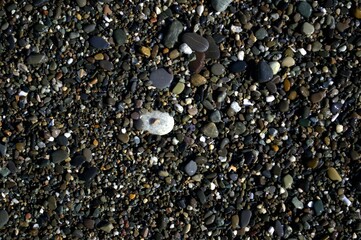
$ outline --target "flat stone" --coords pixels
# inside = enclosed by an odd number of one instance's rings
[[[342,181],[342,178],[341,177],[335,168],[331,167],[329,167],[327,171],[327,174],[330,179],[334,181]]]
[[[165,36],[164,41],[164,45],[168,48],[173,48],[175,44],[178,40],[179,36],[182,32],[183,30],[183,26],[181,22],[177,20],[174,20],[171,24],[166,35]]]
[[[1,210],[0,213],[0,228],[4,227],[7,223],[9,220],[9,215],[7,211],[5,210]]]
[[[248,210],[242,210],[241,214],[241,218],[240,223],[241,221],[240,227],[243,228],[248,226],[251,218],[252,217],[252,213],[251,211],[247,209]]]
[[[211,3],[213,8],[218,12],[222,12],[227,9],[227,8],[230,4],[233,1],[231,0],[212,0]]]
[[[324,210],[324,206],[322,201],[320,200],[316,200],[313,204],[313,206],[316,216],[320,216]]]
[[[246,70],[247,68],[247,63],[244,61],[234,61],[236,62],[232,62],[229,66],[229,68],[230,72],[235,73],[242,72]]]
[[[188,66],[190,72],[194,73],[198,73],[204,68],[205,62],[205,53],[197,52],[196,53],[196,60],[190,62]]]
[[[325,96],[326,96],[325,91],[319,91],[321,92],[313,93],[310,97],[310,99],[312,103],[318,103],[322,101]]]
[[[77,167],[82,165],[86,160],[86,158],[82,155],[78,155],[74,157],[73,156],[70,163],[72,163],[70,164]]]
[[[280,221],[278,219],[275,224],[275,231],[277,235],[281,238],[284,236],[284,228]]]
[[[293,197],[292,200],[292,202],[295,207],[295,208],[299,209],[303,209],[304,208],[304,204],[296,197]]]
[[[48,57],[44,54],[36,53],[32,54],[26,59],[27,64],[34,65],[45,63],[48,61]]]
[[[190,176],[192,176],[196,173],[197,169],[197,163],[195,161],[191,160],[192,161],[189,161],[185,167],[185,172]]]
[[[83,173],[81,173],[79,177],[80,177],[80,179],[86,182],[89,182],[93,180],[98,173],[98,169],[95,167],[90,167],[85,169],[84,169]]]
[[[116,29],[113,33],[113,35],[115,42],[117,45],[121,45],[125,44],[127,40],[127,36],[126,32],[122,29]]]
[[[145,131],[147,131],[151,134],[158,135],[163,135],[167,134],[171,131],[173,130],[174,124],[174,118],[167,113],[158,111],[153,111],[151,112],[143,113],[141,116],[142,125],[141,129]]]
[[[289,104],[288,100],[281,100],[279,104],[279,110],[282,112],[287,112],[289,109]]]
[[[211,70],[212,74],[213,74],[217,76],[221,75],[225,73],[225,68],[222,64],[218,63],[216,63],[212,65]]]
[[[270,61],[269,65],[271,68],[274,75],[276,75],[280,69],[281,66],[279,62],[275,61],[271,62]]]
[[[183,91],[185,87],[185,84],[181,82],[178,82],[175,86],[172,91],[174,94],[181,94]]]
[[[211,122],[213,123],[209,123],[205,125],[202,129],[203,134],[204,134],[209,137],[212,138],[217,138],[219,134],[217,127],[215,124],[216,123]]]
[[[295,60],[291,57],[287,57],[285,58],[284,58],[281,65],[283,66],[281,67],[291,67],[295,65]]]
[[[89,41],[90,45],[95,48],[98,49],[106,49],[110,46],[108,42],[104,39],[101,37],[97,36],[94,36],[89,39]]]
[[[193,51],[199,52],[203,52],[207,51],[209,47],[209,43],[207,39],[196,33],[184,33],[182,37],[182,41],[188,45]]]
[[[171,74],[166,70],[164,68],[160,68],[155,70],[150,74],[150,80],[155,87],[162,90],[162,89],[167,88],[168,88],[173,80],[173,74]]]
[[[7,151],[7,146],[3,144],[0,144],[0,154],[1,156],[5,156]]]
[[[192,85],[197,87],[203,85],[207,83],[207,79],[203,76],[197,73],[195,75],[194,73],[191,77],[191,81]]]
[[[268,33],[266,29],[265,28],[261,28],[259,29],[255,32],[255,36],[258,40],[262,40],[266,38],[268,35]]]
[[[314,32],[314,30],[315,30],[313,25],[307,22],[305,22],[302,26],[302,33],[303,33],[309,36],[310,34],[311,36]]]
[[[206,38],[209,43],[209,47],[208,49],[205,53],[206,58],[214,59],[216,60],[220,58],[220,51],[219,47],[216,43],[213,37],[209,36],[206,37]]]
[[[48,201],[47,199],[48,205],[49,210],[54,211],[57,207],[57,201],[55,197],[56,196],[49,196]]]
[[[67,151],[61,149],[54,151],[51,155],[51,159],[53,163],[59,163],[63,161],[67,158],[68,158],[68,154]]]
[[[288,174],[283,178],[283,184],[286,189],[288,189],[292,188],[293,180],[292,176]]]
[[[305,1],[302,1],[298,4],[297,9],[297,10],[303,17],[308,18],[311,16],[312,12],[312,7],[309,3]]]
[[[272,69],[267,62],[263,61],[262,61],[258,64],[257,69],[257,74],[256,72],[257,79],[260,83],[264,83],[270,81],[273,77],[273,71]]]
[[[107,60],[101,60],[99,63],[100,67],[104,69],[104,70],[111,71],[115,68],[114,67],[113,63]]]

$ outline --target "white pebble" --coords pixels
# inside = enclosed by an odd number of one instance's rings
[[[234,33],[238,33],[242,31],[242,27],[240,26],[232,25],[231,27],[231,31]]]
[[[204,10],[204,6],[203,5],[199,5],[196,10],[198,15],[201,16],[202,15]]]
[[[192,49],[185,43],[184,43],[180,45],[180,50],[179,48],[180,52],[181,52],[188,55],[192,54]]]
[[[239,104],[237,104],[239,103],[235,101],[233,102],[232,102],[230,107],[231,107],[234,112],[239,113],[237,112],[241,111],[241,108]]]
[[[244,99],[243,101],[243,105],[246,106],[252,106],[253,105],[252,101],[251,103],[249,99]]]
[[[73,63],[74,59],[73,58],[69,58],[71,59],[68,59],[67,64],[69,65]]]
[[[266,97],[266,102],[269,102],[267,103],[272,102],[275,100],[275,97],[272,95]]]
[[[301,53],[301,55],[305,56],[307,53],[307,52],[304,48],[301,48],[297,50]]]
[[[175,104],[174,106],[176,111],[179,111],[177,112],[182,113],[184,110],[183,106],[182,106],[179,104]]]
[[[270,62],[269,65],[270,66],[272,70],[274,75],[277,74],[280,68],[280,63],[276,61],[272,61],[274,62]]]
[[[237,56],[238,60],[243,61],[244,59],[244,55],[245,55],[244,51],[239,51],[237,54]]]
[[[268,230],[268,232],[270,235],[274,235],[273,234],[275,230],[274,227],[271,226]]]
[[[342,133],[343,131],[343,125],[338,124],[336,127],[336,132],[338,133]]]
[[[153,112],[148,112],[141,115],[141,119],[143,123],[142,130],[148,131],[150,133],[156,135],[164,135],[169,133],[173,129],[174,125],[174,118],[170,115],[168,113],[157,111],[151,111]]]
[[[342,200],[348,207],[351,205],[351,201],[345,196],[344,197],[343,195]]]

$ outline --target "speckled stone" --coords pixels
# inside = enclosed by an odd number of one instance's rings
[[[209,137],[211,138],[215,138],[218,137],[219,133],[216,124],[212,122],[213,123],[209,123],[205,125],[202,129],[203,134],[204,134]]]

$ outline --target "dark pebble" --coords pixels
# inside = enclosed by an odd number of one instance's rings
[[[199,200],[201,204],[205,204],[207,202],[207,198],[203,190],[202,189],[198,189],[196,193]]]
[[[225,68],[222,64],[218,63],[216,63],[212,65],[211,70],[212,73],[217,76],[221,75],[225,73]]]
[[[61,146],[67,146],[69,142],[67,138],[63,135],[59,136],[56,138],[56,143]]]
[[[127,40],[127,36],[126,32],[122,29],[117,29],[113,32],[113,36],[115,41],[117,45],[121,45],[125,44]]]
[[[84,172],[79,176],[81,180],[88,182],[89,182],[95,178],[95,177],[98,173],[98,169],[95,167],[91,167],[84,169]]]
[[[207,51],[209,47],[209,43],[207,39],[196,33],[184,33],[182,37],[182,41],[186,43],[193,51],[199,52],[203,52]]]
[[[320,200],[316,200],[313,205],[313,206],[316,216],[320,216],[324,210],[324,206],[322,201]]]
[[[278,236],[282,238],[284,235],[284,228],[280,221],[278,219],[275,224],[275,231]]]
[[[289,104],[288,100],[281,100],[279,104],[279,110],[282,112],[287,112],[289,109]]]
[[[6,145],[2,144],[0,144],[0,154],[1,156],[5,156],[6,155],[7,147]]]
[[[72,163],[70,164],[77,167],[82,165],[86,160],[86,158],[82,155],[78,155],[76,156],[73,158],[72,158],[70,163]]]
[[[99,64],[104,70],[111,71],[115,68],[114,67],[113,63],[107,60],[101,60]]]
[[[162,89],[167,88],[169,87],[173,79],[173,75],[171,74],[163,68],[159,68],[161,69],[154,70],[150,75],[150,80],[155,87],[162,90]]]
[[[241,214],[240,227],[243,228],[247,226],[248,226],[249,223],[252,216],[252,212],[249,210],[242,210]]]
[[[257,76],[257,80],[261,83],[263,83],[267,82],[271,80],[273,76],[273,72],[271,68],[267,62],[263,61],[261,61],[258,65],[256,69],[257,69],[256,76]]]
[[[83,223],[86,228],[90,229],[94,229],[95,223],[95,221],[91,219],[85,219]]]
[[[106,49],[110,46],[108,42],[104,39],[101,37],[97,36],[94,36],[89,39],[89,41],[90,45],[95,48],[100,49]]]
[[[0,228],[4,227],[7,223],[9,220],[9,215],[7,211],[5,210],[1,210],[0,213]]]
[[[194,73],[198,73],[204,68],[205,62],[205,53],[197,52],[196,53],[196,60],[193,61],[189,63],[188,67],[191,72]]]
[[[209,43],[209,47],[208,49],[205,53],[206,58],[214,59],[216,60],[220,58],[220,51],[219,47],[216,43],[213,37],[209,36],[206,37],[206,38]]]
[[[236,73],[245,71],[247,67],[247,63],[244,61],[234,61],[236,62],[232,62],[229,67],[230,72]]]
[[[96,28],[96,24],[87,24],[86,26],[85,24],[83,28],[84,32],[88,33],[93,32]]]
[[[183,30],[183,26],[181,22],[177,20],[174,20],[171,24],[166,35],[165,36],[164,41],[164,45],[168,48],[173,48],[175,43],[178,41],[178,38],[180,34],[181,34]]]
[[[305,1],[302,1],[298,4],[297,9],[297,10],[303,17],[308,18],[311,16],[312,12],[312,7],[309,3]]]
[[[68,153],[64,150],[59,149],[59,150],[54,151],[51,155],[52,162],[55,163],[59,163],[63,161],[67,158],[68,158]]]

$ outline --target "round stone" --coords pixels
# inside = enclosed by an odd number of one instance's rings
[[[207,79],[203,76],[197,73],[195,75],[194,73],[191,77],[191,81],[192,85],[196,86],[197,87],[203,85],[207,83]]]
[[[281,66],[279,62],[275,61],[271,62],[270,61],[269,65],[271,68],[274,75],[277,74],[280,69],[280,65]]]
[[[303,17],[308,18],[311,16],[312,12],[312,6],[306,1],[302,1],[298,4],[297,9],[297,10]]]
[[[295,60],[291,57],[287,57],[285,58],[284,58],[281,65],[283,66],[281,67],[290,67],[295,65]]]
[[[178,40],[178,38],[180,34],[183,30],[183,26],[181,22],[177,20],[174,20],[171,24],[166,35],[165,36],[164,41],[164,45],[168,48],[173,48],[175,44]]]
[[[221,64],[217,63],[215,64],[211,67],[211,71],[213,74],[218,76],[224,74],[225,70],[225,67]]]
[[[171,131],[173,130],[174,124],[174,118],[167,113],[158,111],[151,111],[153,112],[148,112],[141,115],[141,123],[142,121],[141,128],[142,130],[147,131],[151,134],[158,135],[163,135],[167,134]]]
[[[196,33],[184,33],[182,37],[182,41],[188,45],[193,51],[202,52],[203,52],[207,51],[209,47],[209,43],[207,39]]]
[[[255,35],[258,40],[262,40],[268,36],[268,33],[266,29],[265,28],[262,28],[258,29],[255,33]]]
[[[161,68],[153,71],[152,72],[150,75],[150,80],[155,87],[162,90],[162,89],[167,88],[168,88],[173,80],[173,74],[171,74],[163,68]]]
[[[113,33],[113,35],[115,42],[117,45],[121,45],[125,44],[127,40],[127,36],[126,32],[122,29],[116,29]]]
[[[48,57],[44,54],[36,53],[38,54],[31,54],[26,60],[27,64],[34,65],[40,64],[44,63],[48,61]]]
[[[314,30],[314,26],[311,24],[307,22],[305,22],[302,26],[302,32],[307,35],[308,35],[308,36],[313,34],[315,29]]]
[[[203,134],[204,134],[209,137],[212,138],[217,138],[219,134],[217,127],[215,124],[216,123],[211,122],[213,123],[209,123],[205,125],[202,129]]]
[[[106,49],[110,46],[108,42],[104,39],[101,37],[97,36],[94,36],[89,39],[89,41],[90,45],[95,48],[98,49]]]
[[[281,100],[279,104],[279,110],[282,112],[287,112],[289,109],[289,104],[288,100]]]
[[[291,175],[287,174],[289,175],[286,175],[283,179],[283,184],[286,189],[290,189],[291,188],[293,183],[293,179]]]
[[[256,69],[257,69],[256,76],[257,76],[257,80],[261,83],[263,83],[267,82],[271,80],[273,76],[273,71],[272,69],[267,62],[263,61],[261,61],[258,65]]]
[[[234,61],[236,62],[232,62],[229,67],[230,72],[235,73],[241,72],[245,71],[247,67],[247,63],[244,61]]]
[[[185,167],[185,172],[190,176],[192,176],[196,173],[197,169],[197,163],[195,161],[191,160],[192,161],[189,161]]]
[[[7,211],[5,210],[1,210],[0,213],[0,228],[4,227],[7,223],[9,220],[9,215]]]

